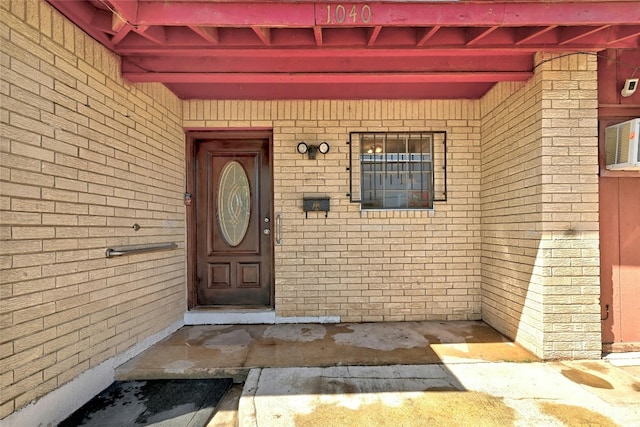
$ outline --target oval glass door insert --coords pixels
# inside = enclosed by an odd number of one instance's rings
[[[223,237],[228,244],[233,247],[238,246],[244,238],[248,229],[249,222],[251,214],[250,190],[248,178],[244,169],[240,163],[236,161],[230,161],[224,167],[221,173],[219,184],[217,214],[221,232]]]

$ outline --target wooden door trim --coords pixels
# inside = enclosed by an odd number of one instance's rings
[[[269,144],[269,165],[271,172],[271,191],[269,204],[273,207],[273,131],[269,130],[202,130],[186,131],[185,163],[186,171],[186,193],[190,193],[192,197],[192,203],[186,206],[186,252],[187,260],[186,264],[187,292],[188,311],[197,307],[197,263],[197,231],[196,227],[197,219],[196,180],[196,163],[195,159],[196,149],[196,141],[200,139],[224,139],[228,140],[259,139],[267,139]],[[275,304],[275,286],[271,286],[271,306]],[[273,270],[270,277],[275,278]],[[273,262],[271,268],[273,269]]]

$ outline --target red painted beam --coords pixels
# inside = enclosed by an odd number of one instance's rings
[[[470,29],[470,37],[466,45],[475,45],[490,34],[499,28],[498,26],[494,26],[489,28],[481,28],[473,29],[475,28]]]
[[[525,81],[532,76],[533,72],[458,72],[436,73],[398,73],[392,74],[340,73],[170,73],[128,73],[124,72],[123,77],[133,82],[189,83],[234,84],[244,83],[261,84],[294,84],[298,83],[313,84],[342,84],[427,83],[485,82],[508,81]]]
[[[115,45],[119,44],[133,29],[133,27],[129,24],[124,24],[124,26],[119,30],[117,34],[115,34],[111,41]]]
[[[89,25],[96,30],[112,35],[116,34],[117,30],[114,30],[113,21],[113,15],[111,12],[100,10],[95,10],[93,16]]]
[[[98,10],[88,3],[83,1],[48,0],[47,0],[52,6],[98,41],[108,48],[113,50],[114,47],[109,37],[99,28],[92,25],[93,20]]]
[[[603,1],[543,2],[539,1],[497,2],[435,2],[431,3],[415,2],[381,2],[377,1],[341,3],[333,2],[320,3],[299,1],[294,3],[285,1],[269,2],[207,2],[192,0],[169,2],[159,2],[155,0],[139,0],[136,24],[153,25],[223,26],[265,26],[286,27],[341,26],[494,26],[516,26],[579,25],[632,24],[640,22],[640,9],[627,1]]]
[[[213,45],[219,45],[219,40],[218,29],[214,27],[200,27],[194,26],[196,27],[190,27],[192,31],[199,35],[208,42]]]
[[[423,46],[440,30],[441,26],[437,25],[430,28],[424,29],[422,33],[420,34],[417,42],[417,46]]]
[[[640,38],[640,26],[626,26],[624,27],[616,27],[608,34],[609,38],[608,43],[612,45],[624,42],[628,40],[636,39]]]
[[[444,3],[402,2],[385,3],[373,2],[360,3],[356,2],[346,3],[316,3],[316,24],[326,26],[374,26],[378,25],[389,26],[418,26],[422,25],[465,26],[515,26],[578,25],[631,24],[640,22],[640,8],[628,2],[612,1],[588,2],[581,1],[567,2],[545,2],[537,1],[499,2],[488,1],[480,3],[469,2]]]
[[[253,26],[252,29],[263,43],[268,46],[271,45],[271,30],[268,28],[259,27]]]
[[[224,72],[257,73],[261,72],[288,73],[317,73],[322,72],[367,73],[456,72],[485,72],[530,71],[533,66],[533,55],[527,53],[500,55],[475,56],[453,55],[431,56],[396,56],[358,57],[328,56],[322,60],[314,58],[293,56],[283,53],[282,55],[270,57],[239,56],[235,57],[201,57],[195,56],[173,57],[151,56],[122,57],[122,72],[128,72],[146,70],[153,73],[160,72],[200,73],[213,72]]]
[[[610,25],[601,25],[603,26],[591,27],[572,27],[566,28],[561,31],[561,38],[558,44],[561,45],[567,45],[578,41],[603,30],[610,27]]]
[[[546,51],[554,52],[559,50],[566,51],[566,47],[562,48],[549,46],[548,49],[543,49],[539,46],[515,47],[476,48],[442,47],[419,49],[388,48],[366,49],[354,47],[313,49],[303,48],[276,48],[272,49],[258,48],[230,49],[186,48],[161,48],[157,47],[141,50],[134,47],[119,48],[118,53],[133,57],[141,56],[182,57],[188,56],[201,57],[219,57],[223,58],[244,57],[264,58],[277,57],[291,57],[324,59],[333,57],[338,58],[374,58],[385,57],[389,58],[413,56],[420,57],[459,56],[474,57],[485,57],[491,55],[525,54]]]
[[[253,84],[249,83],[235,84],[165,84],[168,88],[178,94],[182,99],[206,99],[231,100],[235,99],[250,100],[301,99],[399,99],[479,99],[495,84],[491,83],[457,83],[453,86],[439,83],[409,84],[384,82],[377,84],[360,84],[356,83],[344,84],[304,84],[286,85],[284,91],[281,84]]]
[[[377,26],[373,28],[369,31],[369,35],[367,43],[368,46],[373,46],[378,38],[382,28],[381,26]]]
[[[167,40],[165,28],[163,27],[158,27],[138,26],[134,28],[134,32],[142,36],[148,40],[156,44],[161,45],[166,45],[166,40]]]
[[[557,28],[557,25],[549,25],[551,26],[539,27],[526,27],[520,28],[517,32],[517,41],[515,41],[515,45],[522,45],[531,41]]]
[[[314,36],[316,43],[317,46],[322,46],[323,44],[323,35],[322,28],[320,27],[315,27],[313,28],[314,32]]]
[[[110,4],[110,9],[116,14],[124,21],[128,23],[135,23],[137,19],[138,6],[139,2],[138,0],[108,0],[104,3]]]
[[[267,27],[314,27],[314,4],[306,4],[282,2],[266,3],[247,2],[229,3],[190,1],[169,2],[141,1],[139,5],[137,23],[148,25],[185,25],[192,26]]]

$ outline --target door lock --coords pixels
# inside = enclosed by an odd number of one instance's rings
[[[265,235],[269,235],[271,231],[270,229],[266,228],[263,231],[263,232]]]

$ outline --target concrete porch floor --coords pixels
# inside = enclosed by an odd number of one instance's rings
[[[495,426],[510,425],[533,426],[601,425],[640,426],[640,368],[637,357],[624,364],[637,366],[617,367],[605,360],[541,362],[531,353],[506,338],[482,322],[402,322],[362,324],[301,324],[186,326],[118,368],[116,374],[118,380],[142,379],[231,377],[237,383],[220,403],[217,412],[207,427],[258,426],[394,426]]]
[[[179,378],[203,378],[220,377],[233,378],[237,382],[243,382],[251,368],[410,365],[481,361],[494,361],[529,362],[538,360],[536,356],[508,339],[484,323],[477,321],[455,322],[403,322],[344,324],[217,325],[186,326],[118,368],[115,375],[118,380]]]

